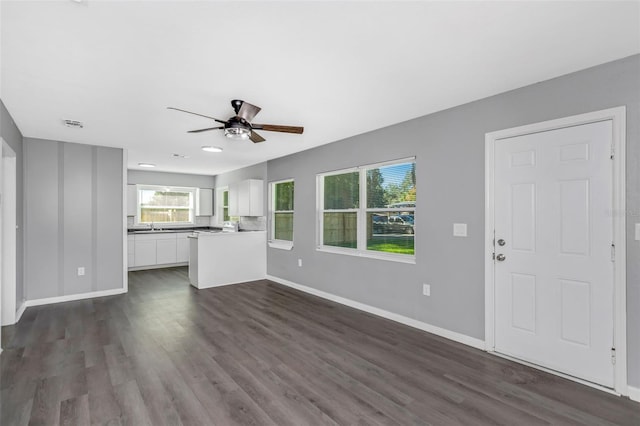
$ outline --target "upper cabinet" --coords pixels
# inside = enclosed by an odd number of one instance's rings
[[[213,189],[207,188],[198,188],[196,195],[196,216],[213,216]]]
[[[127,216],[137,216],[137,186],[134,184],[128,184],[127,187]]]
[[[263,181],[258,179],[249,179],[229,185],[229,216],[264,216]]]

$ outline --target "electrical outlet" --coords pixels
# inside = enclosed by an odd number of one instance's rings
[[[77,275],[80,276],[84,276],[85,274],[85,268],[83,267],[78,267],[77,271]]]
[[[423,283],[423,295],[428,296],[430,296],[431,291],[430,289],[430,285],[425,283],[424,285]]]
[[[298,266],[301,267],[302,267],[302,260],[300,257],[298,260]]]

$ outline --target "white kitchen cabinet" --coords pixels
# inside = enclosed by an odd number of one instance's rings
[[[187,237],[191,232],[160,232],[156,233],[149,233],[128,235],[128,268],[145,269],[167,265],[186,264],[189,260],[189,247]]]
[[[176,263],[177,256],[176,247],[176,234],[170,233],[172,234],[156,234],[156,264],[160,265],[163,264],[167,264]]]
[[[135,266],[135,236],[133,235],[128,235],[127,238],[127,250],[128,258],[127,263],[128,267],[132,267]]]
[[[213,216],[213,189],[207,188],[198,188],[196,194],[196,216]]]
[[[134,184],[128,184],[127,187],[127,216],[137,216],[137,186]]]
[[[152,234],[150,235],[137,235],[135,239],[135,267],[154,265],[156,264],[156,241]],[[150,237],[152,238],[145,238]]]
[[[189,242],[188,237],[189,233],[176,233],[176,262],[178,263],[189,262]]]
[[[229,185],[229,212],[230,216],[264,216],[263,181],[258,179],[249,179]]]

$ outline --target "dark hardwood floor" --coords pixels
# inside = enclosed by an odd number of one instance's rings
[[[405,326],[264,281],[198,291],[188,285],[186,267],[129,273],[129,294],[27,309],[19,324],[2,329],[0,424],[4,425],[224,425],[417,425],[482,424],[531,425],[545,424],[640,425],[640,404],[559,378]]]

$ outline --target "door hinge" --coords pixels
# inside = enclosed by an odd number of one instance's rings
[[[613,346],[611,349],[611,360],[612,364],[616,364],[616,350]]]
[[[611,246],[611,261],[614,262],[615,262],[615,244],[612,243]]]

